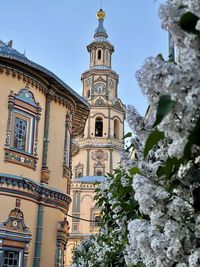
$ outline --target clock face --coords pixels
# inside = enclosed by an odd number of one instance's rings
[[[106,89],[105,85],[101,83],[98,83],[94,85],[94,92],[102,95],[106,93]]]

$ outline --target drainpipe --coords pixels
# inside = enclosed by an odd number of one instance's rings
[[[44,208],[43,204],[39,204],[38,207],[37,221],[36,232],[35,248],[34,255],[33,267],[40,267],[41,254],[42,240],[42,236],[43,222],[43,218]]]

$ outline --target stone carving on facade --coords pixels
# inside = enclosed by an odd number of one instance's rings
[[[92,78],[91,77],[87,79],[86,78],[85,85],[86,83],[86,87],[90,87],[92,83]]]
[[[20,199],[16,199],[16,207],[12,210],[11,211],[7,220],[3,223],[5,228],[9,230],[24,232],[26,232],[28,231],[28,227],[25,225],[24,218],[22,211],[20,209],[21,201]]]
[[[76,178],[84,176],[83,175],[83,167],[84,167],[82,163],[81,165],[80,161],[75,167],[75,176]]]
[[[103,76],[98,76],[97,80],[96,78],[95,81],[96,82],[106,82],[106,80],[101,77]]]
[[[94,152],[93,151],[91,156],[92,160],[93,160],[97,162],[103,162],[108,160],[108,153],[107,153],[102,150],[98,150]]]
[[[69,232],[69,223],[65,217],[63,221],[59,221],[58,223],[57,232],[57,238],[58,246],[65,250],[66,249],[66,245],[68,240]]]
[[[0,237],[1,241],[0,248],[0,263],[2,262],[2,258],[1,257],[3,254],[5,249],[7,249],[8,245],[12,247],[16,247],[19,249],[23,249],[24,253],[23,254],[23,266],[27,266],[27,263],[29,251],[29,244],[31,240],[31,233],[28,227],[25,225],[23,212],[20,209],[21,199],[16,199],[16,204],[14,209],[10,211],[8,218],[5,222],[0,223]]]
[[[114,89],[114,82],[111,78],[110,80],[109,78],[108,85],[110,89]]]
[[[103,101],[104,100],[100,98],[98,99],[97,99],[94,105],[95,106],[102,106],[107,104]]]

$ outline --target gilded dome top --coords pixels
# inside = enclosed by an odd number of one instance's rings
[[[97,13],[97,15],[96,13],[97,19],[104,19],[106,14],[105,13],[101,8]]]

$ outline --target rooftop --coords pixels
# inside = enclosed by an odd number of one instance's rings
[[[75,178],[71,181],[74,183],[99,183],[97,182],[101,183],[105,181],[106,177],[104,176],[85,176],[80,178]]]
[[[56,86],[59,90],[67,92],[75,101],[77,106],[76,115],[75,113],[74,134],[77,135],[82,134],[88,114],[89,114],[89,104],[87,100],[82,97],[51,71],[40,65],[34,62],[29,59],[23,54],[19,52],[15,49],[12,46],[12,41],[7,44],[0,40],[0,64],[2,64],[3,60],[10,63],[14,65],[18,65],[15,63],[20,63],[21,66],[28,67],[37,71],[37,73],[41,75],[44,79],[48,81],[48,84]]]

